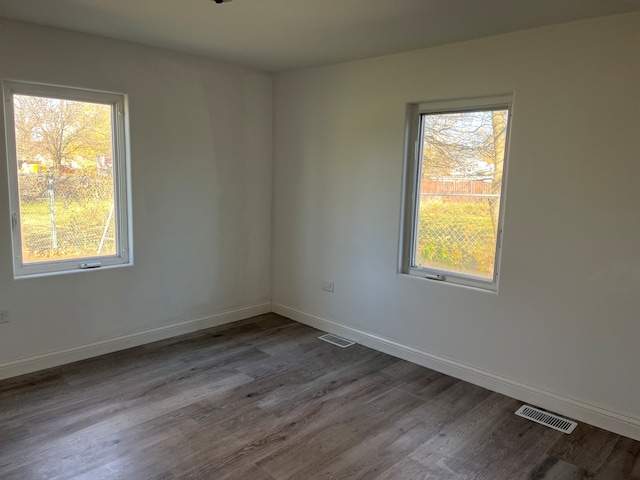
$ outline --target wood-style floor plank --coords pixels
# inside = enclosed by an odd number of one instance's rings
[[[358,345],[343,349],[318,340],[320,332],[272,313],[231,324],[0,382],[0,480],[232,480],[236,479],[271,480],[359,479],[364,480],[560,480],[571,479],[624,480],[640,479],[640,443],[587,425],[579,425],[573,435],[566,435],[513,415],[521,402]]]

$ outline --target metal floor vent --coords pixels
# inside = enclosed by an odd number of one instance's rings
[[[319,337],[318,338],[322,340],[342,348],[346,348],[351,346],[355,344],[355,342],[350,341],[340,337],[330,334],[326,334]]]
[[[523,417],[535,422],[549,427],[567,434],[571,434],[576,427],[577,423],[527,405],[523,405],[519,410],[514,413],[519,416]]]

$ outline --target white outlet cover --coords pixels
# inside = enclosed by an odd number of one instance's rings
[[[322,284],[322,290],[329,292],[334,292],[334,282],[323,281]]]

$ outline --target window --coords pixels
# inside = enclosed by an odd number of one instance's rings
[[[3,82],[4,95],[14,266],[15,277],[77,271],[83,269],[131,264],[130,238],[128,170],[126,136],[126,99],[124,95],[76,89],[15,82]]]
[[[402,253],[402,272],[422,277],[497,291],[504,197],[504,177],[510,118],[511,96],[446,102],[412,104],[408,106],[404,223]]]

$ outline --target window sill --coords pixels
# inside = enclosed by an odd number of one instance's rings
[[[454,277],[445,275],[445,280],[438,280],[426,277],[429,273],[421,271],[411,272],[412,273],[400,272],[397,274],[402,278],[408,278],[426,282],[433,284],[437,284],[458,287],[471,290],[473,291],[497,295],[498,291],[497,284],[488,282],[485,286],[481,285],[481,282],[474,283],[466,282],[462,279],[458,277]]]

